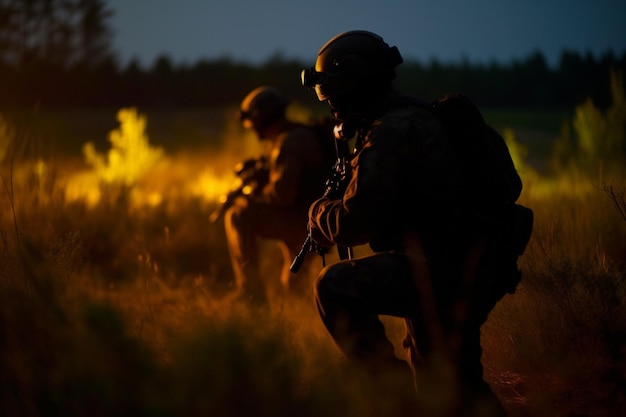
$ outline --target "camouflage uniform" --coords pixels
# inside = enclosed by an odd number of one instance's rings
[[[233,206],[229,208],[224,217],[226,235],[237,286],[252,302],[266,303],[266,286],[259,272],[259,239],[278,240],[283,251],[284,263],[282,269],[281,282],[286,288],[290,285],[300,292],[311,291],[304,277],[300,276],[290,282],[289,265],[301,246],[306,233],[307,210],[311,202],[324,192],[324,184],[333,163],[329,161],[328,151],[315,131],[308,126],[283,119],[277,134],[270,138],[271,144],[269,157],[269,182],[260,192],[245,198],[239,198]]]
[[[319,275],[316,284],[316,303],[325,326],[343,352],[375,376],[394,368],[419,386],[422,370],[431,369],[437,358],[447,358],[459,372],[454,380],[461,388],[459,402],[466,405],[471,401],[484,401],[497,410],[493,415],[505,415],[501,405],[484,380],[481,362],[480,328],[496,302],[505,293],[489,294],[484,290],[489,279],[499,278],[498,274],[518,277],[516,256],[499,253],[497,221],[505,214],[480,218],[470,203],[471,199],[457,155],[447,139],[440,121],[427,109],[414,105],[390,106],[386,112],[362,132],[362,145],[351,161],[352,176],[342,199],[320,198],[311,205],[309,227],[312,238],[324,246],[336,245],[349,246],[369,244],[374,254],[361,258],[347,260],[325,267]],[[408,375],[409,368],[395,356],[392,343],[388,340],[379,314],[404,318],[407,328],[405,343],[414,375]]]

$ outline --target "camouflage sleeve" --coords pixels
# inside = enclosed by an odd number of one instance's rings
[[[270,160],[270,175],[269,182],[263,191],[262,198],[266,203],[281,207],[292,206],[296,203],[296,201],[302,181],[303,174],[310,158],[317,157],[318,152],[311,148],[315,143],[315,137],[311,137],[312,133],[305,129],[295,129],[285,133],[279,140],[279,146],[274,150]]]
[[[312,204],[309,211],[309,226],[312,237],[321,245],[332,243],[347,246],[354,246],[368,243],[374,235],[385,224],[387,216],[393,216],[395,203],[400,200],[397,195],[408,192],[402,188],[402,183],[398,180],[402,175],[403,168],[399,152],[403,151],[402,141],[404,136],[402,128],[396,123],[374,124],[365,140],[365,145],[352,161],[352,176],[342,200],[319,199]]]

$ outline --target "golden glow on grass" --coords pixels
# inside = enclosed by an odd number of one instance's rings
[[[219,176],[212,170],[208,169],[202,172],[196,181],[192,182],[190,191],[191,195],[199,197],[206,201],[220,201],[222,196],[224,196],[229,190],[237,185],[237,179],[235,178],[233,173]]]
[[[174,161],[170,155],[165,155],[162,149],[151,146],[145,131],[149,120],[134,108],[119,109],[117,116],[121,127],[109,133],[109,139],[112,146],[106,155],[97,153],[92,142],[84,144],[83,151],[86,163],[92,167],[92,171],[75,174],[68,182],[66,190],[67,201],[83,200],[92,208],[102,197],[102,187],[110,185],[131,187],[130,197],[135,207],[160,205],[165,199],[198,198],[207,203],[213,203],[230,190],[238,186],[239,179],[234,175],[234,166],[243,159],[258,155],[266,145],[258,140],[255,133],[242,127],[236,117],[226,114],[225,128],[222,134],[223,147],[218,152],[208,153],[201,152],[191,155],[181,152]]]
[[[0,231],[3,237],[0,254],[0,294],[5,331],[6,362],[0,361],[15,389],[30,404],[38,404],[42,397],[60,399],[58,404],[113,406],[102,413],[115,416],[124,410],[155,410],[164,415],[292,415],[295,410],[309,410],[307,415],[378,416],[392,413],[372,413],[370,407],[386,401],[350,376],[355,374],[330,339],[316,311],[312,297],[300,300],[285,295],[274,281],[270,311],[261,312],[229,297],[229,257],[221,226],[206,219],[219,196],[235,184],[234,165],[259,149],[255,136],[229,120],[222,147],[166,154],[139,170],[122,163],[132,146],[123,141],[140,142],[136,149],[151,150],[139,116],[131,113],[125,120],[135,127],[116,129],[114,158],[91,153],[90,171],[75,173],[70,164],[62,164],[60,173],[46,160],[16,164],[13,173],[17,217],[13,216],[8,186],[0,196]],[[517,294],[505,297],[490,316],[483,333],[486,377],[514,415],[554,416],[600,407],[617,386],[606,377],[615,373],[611,360],[621,366],[623,356],[616,349],[612,360],[607,353],[616,348],[612,336],[623,331],[623,271],[614,274],[610,260],[623,258],[626,224],[597,185],[602,177],[574,157],[550,173],[537,172],[525,159],[529,154],[509,130],[504,134],[525,184],[521,201],[536,211],[536,227],[521,264],[524,276]],[[269,282],[279,274],[278,251],[269,245],[262,247],[262,275]],[[405,357],[402,347],[403,325],[399,320],[383,317],[399,357]],[[242,385],[247,396],[257,398],[254,409],[232,411],[240,402]],[[96,387],[85,396],[73,397],[71,386]],[[298,276],[312,282],[322,265],[318,258],[308,276]],[[12,247],[22,245],[26,258],[12,254]],[[199,413],[197,406],[226,408]],[[77,200],[89,202],[89,211],[78,204],[65,204]],[[57,205],[55,186],[66,199]],[[368,254],[367,248],[356,247],[356,256]],[[334,250],[326,259],[329,264],[338,260]],[[436,381],[447,381],[442,373]]]
[[[85,202],[88,207],[94,207],[100,201],[101,195],[99,184],[99,179],[96,173],[92,172],[85,172],[83,173],[79,173],[72,175],[67,184],[65,190],[65,197],[68,202],[81,201]]]
[[[119,109],[117,116],[121,128],[111,131],[108,138],[112,146],[106,155],[98,153],[91,142],[84,144],[83,151],[86,163],[92,167],[91,171],[75,174],[68,181],[65,194],[68,201],[84,201],[90,207],[95,206],[102,197],[102,186],[114,185],[131,187],[130,195],[132,207],[155,206],[161,204],[166,196],[179,198],[183,195],[201,198],[206,201],[213,201],[233,187],[234,173],[224,169],[218,173],[219,167],[237,156],[229,157],[225,154],[220,158],[204,155],[205,161],[196,160],[192,167],[187,163],[179,163],[173,164],[170,158],[166,156],[161,148],[152,147],[146,134],[147,118],[134,108]],[[240,152],[250,148],[250,137],[242,142],[244,146]],[[227,141],[227,148],[234,149],[231,141]],[[197,165],[205,165],[200,170]]]
[[[107,184],[114,183],[121,183],[130,186],[147,173],[163,155],[163,150],[159,148],[154,148],[149,145],[145,130],[148,119],[143,115],[138,113],[135,108],[123,108],[118,111],[117,117],[120,124],[120,128],[109,133],[109,137],[112,147],[106,156],[97,152],[93,143],[89,142],[84,145],[83,150],[86,162],[92,165],[100,180]]]
[[[586,176],[573,172],[569,173],[565,173],[553,178],[538,178],[531,182],[525,182],[523,194],[535,201],[549,200],[559,196],[571,198],[576,197],[583,199],[587,198],[590,194],[597,191],[597,189],[590,178]]]

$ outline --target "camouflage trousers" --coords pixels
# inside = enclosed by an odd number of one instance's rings
[[[412,379],[405,378],[405,382],[413,385],[419,403],[432,403],[434,389],[444,407],[456,407],[460,410],[483,405],[493,411],[483,415],[506,416],[504,409],[484,379],[481,358],[480,328],[497,301],[502,296],[478,294],[476,281],[447,266],[437,270],[426,265],[425,258],[390,252],[383,252],[330,265],[321,271],[315,284],[316,303],[322,321],[339,348],[354,362],[375,379],[387,370],[403,367],[412,371]],[[407,352],[405,364],[395,355],[394,346],[387,336],[381,315],[404,318],[407,331],[403,345]],[[461,274],[459,278],[449,278],[452,273]]]
[[[267,289],[268,283],[260,272],[260,244],[261,240],[275,241],[281,249],[282,261],[280,268],[280,276],[276,278],[284,290],[293,293],[311,296],[310,282],[300,276],[293,277],[289,270],[289,266],[300,249],[307,235],[307,223],[308,219],[306,211],[276,207],[265,204],[254,204],[241,197],[227,211],[224,216],[225,232],[236,285],[238,289],[246,299],[257,304],[265,304],[267,300]]]

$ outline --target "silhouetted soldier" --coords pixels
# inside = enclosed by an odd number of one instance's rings
[[[495,196],[490,202],[477,201],[471,193],[472,185],[461,161],[465,156],[457,152],[438,117],[428,103],[401,95],[394,89],[395,67],[403,62],[398,49],[387,44],[376,34],[365,31],[350,31],[335,36],[320,49],[314,68],[302,71],[303,85],[314,89],[319,100],[327,102],[336,118],[358,133],[356,150],[350,161],[352,171],[342,195],[322,197],[311,205],[309,215],[309,234],[317,244],[327,248],[336,245],[346,247],[369,244],[374,254],[342,261],[323,268],[316,283],[316,302],[323,322],[340,349],[380,385],[380,402],[391,398],[402,399],[409,389],[417,388],[418,408],[448,416],[505,416],[505,410],[484,379],[481,358],[480,328],[497,301],[516,286],[520,278],[517,261],[530,236],[533,212],[514,203],[521,191],[521,182],[510,161],[515,178],[512,189],[505,192],[513,198]],[[396,356],[378,315],[404,317],[408,332],[405,341],[411,367]],[[518,234],[512,232],[518,211],[525,220],[525,230]],[[433,393],[432,371],[448,382]],[[428,410],[426,398],[429,393],[440,398],[427,398],[441,404],[438,410]]]
[[[260,160],[265,161],[260,168],[265,179],[257,190],[249,195],[239,197],[224,215],[225,229],[231,259],[237,285],[243,296],[254,303],[262,304],[267,301],[267,288],[259,269],[259,239],[276,240],[279,244],[284,256],[280,281],[283,286],[293,292],[302,294],[312,292],[308,282],[302,275],[290,280],[289,264],[301,246],[303,236],[306,232],[307,211],[311,202],[320,196],[324,189],[324,181],[332,168],[334,153],[331,129],[326,137],[322,137],[320,130],[308,125],[290,120],[285,116],[289,101],[279,90],[269,86],[261,86],[250,92],[243,100],[240,107],[241,121],[245,127],[254,130],[260,140],[269,142],[268,152]]]

